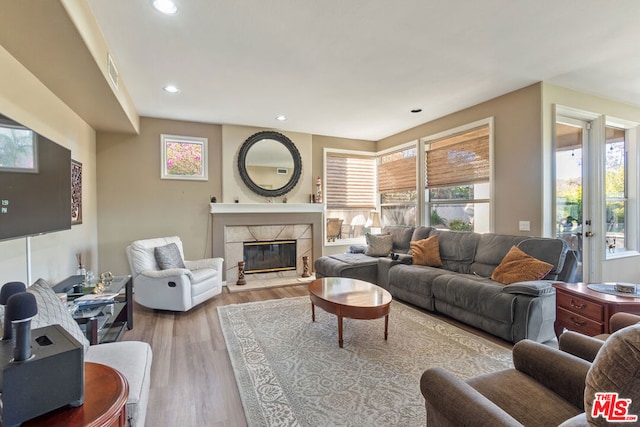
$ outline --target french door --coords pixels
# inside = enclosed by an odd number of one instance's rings
[[[592,225],[588,189],[590,185],[591,176],[588,172],[589,159],[588,150],[590,122],[561,116],[557,116],[556,121],[555,180],[555,207],[556,237],[566,241],[570,249],[574,250],[577,256],[578,268],[575,281],[588,281],[590,274],[589,269],[590,239],[593,235],[591,229]]]

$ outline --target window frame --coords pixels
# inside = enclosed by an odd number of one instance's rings
[[[421,223],[425,225],[430,225],[431,219],[431,209],[433,205],[444,204],[459,203],[464,200],[439,200],[435,202],[429,200],[428,191],[426,187],[426,158],[427,146],[432,143],[442,139],[467,132],[477,128],[487,126],[489,130],[488,141],[489,147],[489,197],[480,199],[470,199],[471,203],[489,203],[489,216],[488,220],[489,232],[495,231],[494,209],[495,201],[495,194],[494,135],[494,118],[492,116],[453,128],[424,137],[419,140],[419,146],[420,160],[418,163],[418,173],[419,181],[418,202],[421,209],[420,215]]]

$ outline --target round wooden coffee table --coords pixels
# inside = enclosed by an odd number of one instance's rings
[[[343,348],[343,318],[361,319],[366,320],[375,319],[385,316],[385,323],[384,338],[387,339],[388,333],[388,320],[392,295],[384,289],[371,283],[355,279],[345,278],[323,278],[312,281],[309,286],[310,298],[312,305],[312,321],[315,321],[315,305],[330,313],[338,316],[338,339],[339,347]]]

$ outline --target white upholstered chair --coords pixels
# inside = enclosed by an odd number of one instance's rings
[[[135,301],[148,308],[176,311],[186,311],[216,295],[222,292],[222,272],[223,258],[202,259],[195,261],[184,260],[183,244],[178,236],[168,237],[134,241],[126,250],[133,279]]]

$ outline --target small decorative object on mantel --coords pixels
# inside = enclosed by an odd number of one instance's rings
[[[282,203],[287,203],[288,199],[287,200],[287,196],[284,196],[282,200]]]
[[[244,270],[245,266],[245,262],[243,261],[239,261],[238,264],[238,279],[236,283],[236,285],[240,286],[242,285],[246,285],[245,273]]]
[[[239,198],[237,197],[235,197],[234,201],[235,203],[239,203]]]
[[[302,276],[303,278],[310,277],[309,266],[309,258],[308,256],[304,256],[302,257],[303,263],[303,271]]]
[[[212,202],[210,203],[215,203],[217,202],[217,198],[215,196],[211,196],[210,201]]]
[[[315,203],[322,203],[322,180],[320,176],[318,176],[316,182],[316,192]]]

